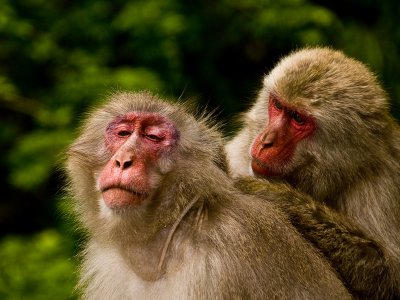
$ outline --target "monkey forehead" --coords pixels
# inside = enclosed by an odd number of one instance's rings
[[[334,70],[338,68],[338,62],[333,63],[333,56],[328,60],[322,53],[327,54],[324,52],[320,52],[315,50],[302,51],[296,52],[288,56],[281,60],[265,79],[264,84],[271,87],[279,95],[289,102],[295,101],[298,98],[303,98],[317,102],[321,100],[317,96],[314,100],[314,96],[322,91],[326,92],[326,89],[336,82],[329,82],[332,80],[337,80],[343,75],[344,69],[341,73]]]
[[[98,111],[100,119],[102,116],[108,121],[107,125],[118,116],[122,117],[132,112],[154,113],[158,115],[163,116],[170,122],[174,124],[176,128],[182,128],[180,123],[185,123],[186,119],[189,117],[187,112],[185,106],[175,102],[160,98],[159,97],[148,92],[118,92],[110,96],[108,100]],[[157,118],[154,119],[156,122]]]
[[[341,109],[354,108],[355,104],[364,113],[367,111],[376,111],[387,108],[387,103],[385,94],[378,82],[375,76],[365,65],[360,62],[348,57],[342,52],[328,48],[305,48],[293,53],[282,59],[269,75],[265,77],[264,84],[272,89],[287,101],[300,105],[314,107],[325,104],[329,105],[334,104],[338,104]]]
[[[158,125],[163,123],[172,125],[172,121],[168,118],[158,113],[153,112],[141,111],[132,111],[122,115],[118,116],[115,118],[115,122],[145,122],[149,124]]]

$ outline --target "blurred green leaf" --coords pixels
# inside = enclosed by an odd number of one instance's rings
[[[147,90],[155,92],[164,90],[164,85],[162,81],[156,73],[144,68],[139,68],[135,69],[129,68],[120,68],[112,72],[111,79],[114,85],[123,89],[130,90]]]
[[[12,236],[4,238],[0,243],[0,298],[6,300],[19,300],[23,299],[38,300],[70,299],[74,298],[73,294],[74,286],[76,282],[76,261],[71,258],[71,242],[54,230],[46,230],[30,238]]]
[[[72,139],[72,133],[69,131],[63,130],[51,131],[53,132],[43,131],[35,131],[29,134],[25,135],[24,139],[21,139],[14,150],[9,156],[10,162],[14,167],[10,174],[10,183],[19,189],[28,190],[36,188],[49,178],[52,170],[56,167],[56,163],[59,158],[59,154]]]

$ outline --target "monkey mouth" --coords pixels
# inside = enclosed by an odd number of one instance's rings
[[[141,193],[125,186],[116,185],[112,185],[101,189],[102,196],[105,203],[109,208],[120,208],[134,205],[135,206],[139,206],[143,201],[147,195],[146,193]]]
[[[251,166],[252,170],[256,176],[265,177],[278,177],[282,176],[282,173],[274,169],[273,167],[266,164],[258,159],[254,157],[252,157]]]
[[[101,189],[101,191],[102,193],[108,190],[113,189],[120,189],[134,194],[138,196],[142,196],[146,194],[145,193],[141,193],[137,191],[123,185],[112,185],[105,187]]]

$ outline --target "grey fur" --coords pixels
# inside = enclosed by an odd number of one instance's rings
[[[285,175],[280,180],[313,197],[317,201],[311,205],[309,201],[283,205],[291,217],[292,223],[330,259],[354,294],[358,297],[384,299],[400,297],[400,135],[399,126],[389,114],[387,96],[374,75],[361,63],[346,56],[341,52],[326,48],[305,48],[284,57],[264,79],[264,84],[257,99],[250,110],[242,116],[243,127],[226,147],[231,175],[235,177],[253,175],[250,166],[250,148],[255,138],[267,124],[268,95],[272,91],[290,104],[309,112],[316,118],[317,128],[313,136],[299,142],[292,159],[285,167]],[[259,194],[260,190],[253,192]]]
[[[304,240],[290,224],[286,217],[269,203],[259,198],[243,194],[234,188],[232,180],[221,167],[224,158],[223,141],[219,132],[205,116],[193,117],[182,104],[171,104],[147,93],[120,93],[112,96],[109,103],[91,113],[84,124],[81,134],[72,145],[68,153],[67,170],[70,180],[70,189],[81,225],[87,232],[88,238],[83,255],[80,287],[84,299],[297,299],[350,299],[349,294],[330,266],[314,248]],[[101,194],[96,188],[96,175],[110,158],[104,146],[105,127],[117,116],[132,111],[147,111],[159,113],[171,120],[180,131],[180,142],[169,159],[175,164],[173,170],[166,174],[160,174],[161,181],[156,185],[153,197],[140,207],[128,207],[118,211],[101,211]],[[166,242],[168,247],[161,269],[157,268]],[[168,243],[170,230],[178,221],[179,225]],[[193,206],[185,214],[184,209],[194,198]]]

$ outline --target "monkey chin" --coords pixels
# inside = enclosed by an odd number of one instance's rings
[[[270,168],[263,163],[261,162],[257,159],[253,158],[251,162],[251,168],[255,176],[263,178],[269,177],[278,178],[283,177],[283,173],[272,169],[273,168]]]
[[[142,194],[137,193],[123,188],[117,187],[114,187],[103,190],[102,193],[103,200],[107,206],[112,209],[115,208],[121,208],[133,206],[140,206],[146,197]]]

